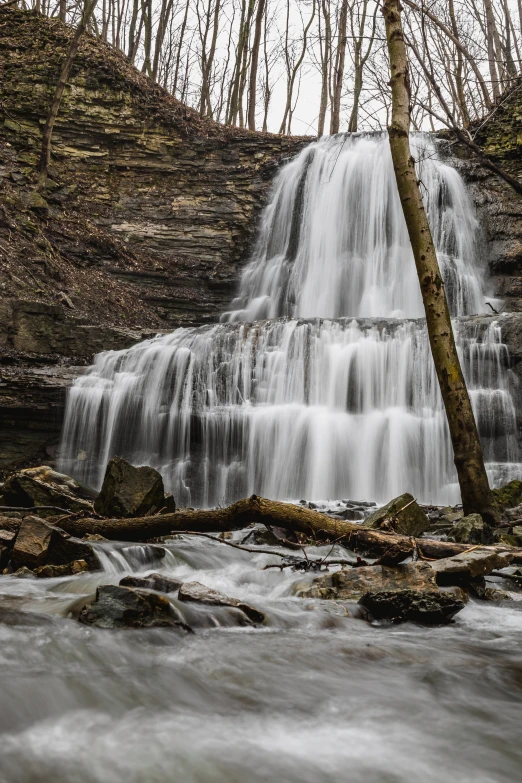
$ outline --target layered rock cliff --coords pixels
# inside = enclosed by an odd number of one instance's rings
[[[48,187],[41,197],[35,194],[35,173],[41,133],[71,31],[59,22],[10,8],[0,13],[0,345],[2,366],[0,392],[0,467],[35,459],[35,451],[55,442],[61,421],[65,389],[71,378],[70,366],[87,363],[98,350],[125,347],[149,333],[215,320],[232,297],[240,265],[248,255],[259,209],[281,160],[296,153],[308,140],[225,128],[199,117],[133,68],[121,54],[85,35],[56,122]]]

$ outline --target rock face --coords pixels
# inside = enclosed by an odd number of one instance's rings
[[[159,511],[167,504],[162,476],[155,469],[146,466],[140,467],[134,467],[122,458],[115,457],[108,462],[102,488],[94,504],[95,511],[102,516],[123,518],[142,516]],[[175,511],[175,506],[171,501],[169,511]]]
[[[94,491],[84,487],[71,477],[57,472],[48,466],[41,466],[22,470],[8,477],[3,488],[3,495],[7,504],[23,507],[42,506],[52,506],[73,511],[92,511],[92,499],[97,496]],[[50,509],[41,509],[40,516],[46,516],[56,514],[56,510]]]
[[[427,516],[414,499],[412,495],[408,493],[404,493],[376,511],[365,520],[364,525],[373,529],[394,530],[401,534],[418,537],[430,527],[430,521]]]
[[[426,625],[439,625],[448,623],[460,611],[464,608],[465,603],[454,595],[436,590],[421,590],[405,590],[377,591],[365,594],[358,602],[363,608],[368,618],[372,620],[384,620],[396,623],[410,621]]]
[[[202,603],[207,605],[214,606],[232,607],[240,610],[254,623],[259,624],[264,622],[264,614],[258,610],[243,602],[237,599],[228,597],[198,582],[185,583],[180,587],[178,596],[181,601]]]
[[[167,328],[215,319],[231,298],[238,276],[238,265],[245,259],[255,226],[255,218],[280,159],[298,151],[307,140],[226,128],[200,117],[132,67],[125,57],[85,34],[63,97],[53,136],[53,162],[44,204],[31,204],[30,176],[36,162],[41,122],[46,116],[68,40],[68,31],[60,22],[8,8],[2,15],[0,100],[6,111],[0,137],[11,144],[0,161],[9,197],[19,202],[20,211],[12,209],[9,200],[5,205],[4,226],[33,270],[44,301],[62,303],[74,315],[87,316],[94,327],[111,313],[112,325]],[[10,284],[22,296],[36,284]],[[41,246],[34,242],[34,230],[42,232]]]
[[[92,605],[84,607],[79,616],[79,621],[84,624],[96,626],[100,628],[149,628],[153,627],[188,628],[185,624],[181,622],[169,601],[164,597],[153,592],[150,593],[114,585],[105,585],[98,588],[96,594],[96,600]]]
[[[315,598],[341,600],[357,600],[370,591],[413,590],[432,590],[436,589],[435,573],[428,563],[409,563],[393,567],[381,566],[367,566],[338,571],[315,578],[311,586],[300,591],[298,595],[305,598]]]

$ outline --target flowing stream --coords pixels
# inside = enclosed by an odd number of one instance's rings
[[[2,679],[0,694],[0,783],[310,783],[420,783],[439,783],[441,778],[466,783],[512,783],[520,778],[522,755],[520,740],[522,681],[522,603],[499,605],[471,602],[448,627],[428,629],[414,626],[374,627],[353,616],[356,606],[294,597],[295,587],[311,580],[311,576],[261,568],[279,560],[271,555],[244,553],[204,539],[180,537],[167,544],[164,558],[160,547],[100,543],[105,572],[48,580],[0,578],[0,648]],[[197,633],[184,636],[174,630],[104,630],[83,626],[71,617],[100,584],[117,583],[125,573],[148,573],[151,569],[186,580],[197,580],[228,595],[239,597],[267,614],[261,628],[238,627],[238,610],[198,607],[167,596]],[[310,551],[327,555],[329,547]]]
[[[370,625],[358,617],[356,604],[300,598],[295,594],[314,577],[264,566],[281,562],[275,554],[243,552],[203,538],[177,536],[160,545],[95,543],[103,571],[55,579],[0,577],[0,783],[439,783],[513,783],[521,778],[522,601],[488,603],[471,600],[451,625],[440,628]],[[124,351],[102,353],[69,394],[62,452],[62,470],[99,487],[107,462],[114,454],[159,468],[179,505],[213,506],[253,492],[284,499],[322,499],[346,509],[347,498],[379,502],[408,490],[424,501],[458,501],[448,436],[427,342],[415,270],[395,187],[387,140],[379,136],[332,137],[312,144],[281,170],[262,218],[257,247],[243,274],[238,296],[220,324],[163,335]],[[423,188],[457,330],[459,345],[492,480],[499,482],[521,474],[513,384],[499,318],[470,317],[485,310],[476,216],[459,174],[441,158],[429,137],[413,139]],[[167,597],[195,634],[170,629],[104,630],[79,624],[77,614],[99,585],[117,584],[124,574],[146,574],[153,570],[186,581],[196,581],[248,603],[265,614],[263,626],[248,625],[240,610],[182,603],[174,592]],[[309,553],[336,556],[328,547],[319,547]]]
[[[460,500],[449,437],[423,320],[418,281],[397,191],[386,135],[334,136],[312,144],[281,170],[263,215],[253,258],[243,273],[238,297],[217,326],[177,330],[123,351],[102,353],[85,375],[78,379],[69,394],[62,447],[62,470],[100,488],[107,462],[115,454],[158,469],[180,505],[215,506],[255,493],[281,500],[361,498],[383,502],[407,490],[426,503],[454,503]],[[440,159],[432,139],[422,135],[412,138],[431,225],[453,316],[470,316],[486,310],[477,217],[458,171]],[[483,318],[473,327],[467,319],[459,345],[492,481],[496,484],[521,474],[516,417],[508,355],[499,323]]]

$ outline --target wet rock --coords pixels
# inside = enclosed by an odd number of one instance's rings
[[[35,576],[33,571],[25,566],[23,566],[12,573],[12,576],[19,578],[34,578]]]
[[[8,547],[13,545],[18,531],[10,530],[0,529],[0,544]]]
[[[84,560],[77,560],[70,563],[61,565],[45,565],[34,569],[34,575],[39,578],[54,578],[78,574],[89,570],[88,563]]]
[[[242,544],[273,546],[286,546],[298,543],[295,533],[276,526],[264,527],[266,526],[254,527],[243,540]]]
[[[512,534],[516,541],[516,545],[518,546],[522,546],[522,525],[515,525],[512,529],[511,534]]]
[[[472,580],[509,565],[513,557],[508,551],[500,552],[483,547],[461,553],[453,557],[441,559],[431,563],[431,567],[436,575],[436,580],[439,585],[456,585],[467,584]]]
[[[391,566],[395,566],[401,563],[413,554],[413,547],[408,541],[402,541],[400,542],[391,544],[375,562],[374,565]]]
[[[404,535],[418,537],[430,527],[430,521],[428,517],[409,493],[404,493],[370,515],[364,522],[364,526],[375,529],[392,530]]]
[[[22,522],[12,550],[12,561],[15,568],[26,566],[30,568],[34,568],[44,565],[64,565],[77,560],[86,560],[90,570],[99,569],[99,561],[91,546],[73,538],[60,529],[51,525],[41,518],[34,516],[26,516]]]
[[[365,514],[362,510],[358,510],[354,508],[349,508],[339,511],[331,512],[327,515],[347,521],[359,521],[365,518]]]
[[[153,468],[146,466],[136,468],[120,457],[115,457],[109,461],[101,491],[94,504],[95,512],[103,516],[112,517],[137,517],[160,511],[168,502],[172,505],[171,501],[166,501],[163,480],[160,474]]]
[[[265,617],[263,613],[238,599],[228,597],[198,582],[183,583],[180,588],[178,597],[181,601],[202,603],[206,605],[215,606],[231,607],[239,609],[254,623],[260,624],[264,622]]]
[[[482,544],[486,544],[491,543],[492,539],[491,529],[483,520],[479,514],[472,514],[463,517],[456,523],[451,532],[451,538],[459,543]]]
[[[94,534],[90,533],[92,534],[87,534],[83,536],[81,540],[91,542],[104,542],[109,541],[109,539],[99,534]]]
[[[435,574],[430,565],[426,563],[409,563],[390,567],[379,565],[342,570],[321,576],[314,579],[311,586],[298,591],[297,596],[307,598],[318,598],[340,600],[357,600],[368,592],[410,589],[415,590],[436,589],[436,583]]]
[[[170,602],[165,597],[153,592],[146,592],[122,586],[107,585],[98,587],[95,602],[83,608],[78,618],[81,623],[102,628],[149,628],[153,627],[188,628],[179,618]]]
[[[409,621],[429,625],[440,625],[448,623],[465,605],[463,601],[451,594],[442,592],[436,589],[423,591],[407,589],[403,590],[385,590],[366,593],[358,602],[363,608],[368,620],[383,620],[395,623]]]
[[[40,467],[22,470],[10,475],[6,480],[3,491],[7,504],[20,507],[51,506],[73,511],[87,511],[92,512],[92,496],[95,492],[81,485],[70,477],[55,471],[50,466],[38,466]],[[38,512],[43,516],[48,516],[56,513],[55,509],[43,509]],[[86,497],[91,494],[91,498]]]
[[[486,587],[484,591],[483,599],[491,601],[511,601],[514,599],[507,592],[501,589],[497,588],[490,587]]]
[[[15,541],[12,553],[12,557],[13,565],[17,568],[23,567],[34,568],[44,564],[51,542],[53,535],[56,536],[56,532],[54,528],[38,517],[34,516],[27,516],[23,521]]]
[[[165,593],[175,592],[182,586],[182,581],[171,578],[159,573],[152,573],[144,577],[129,576],[123,578],[119,581],[120,586],[147,589]]]

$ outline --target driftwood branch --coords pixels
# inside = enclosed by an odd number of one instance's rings
[[[62,520],[61,527],[72,535],[79,537],[89,534],[99,534],[111,540],[145,541],[157,537],[184,532],[215,533],[244,528],[253,522],[272,525],[296,532],[301,532],[318,541],[331,543],[336,540],[353,550],[380,557],[393,544],[412,549],[411,537],[370,529],[358,524],[335,519],[316,511],[291,504],[265,499],[254,495],[224,508],[208,510],[179,510],[173,513],[159,516],[124,519],[97,519],[87,518]],[[436,559],[453,556],[471,548],[467,545],[422,538],[414,540],[417,550],[423,558]]]

